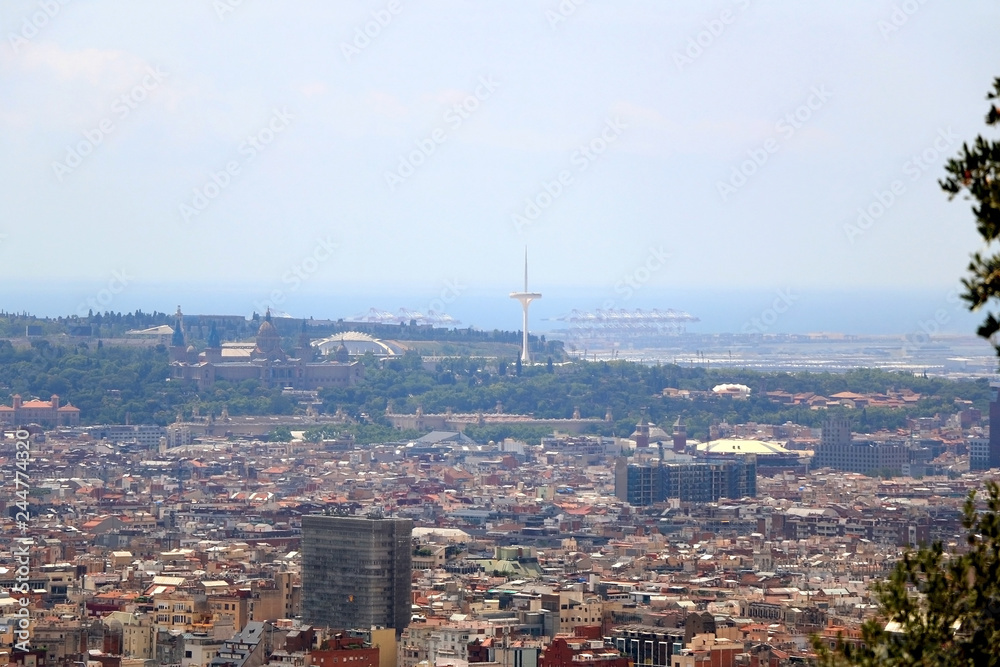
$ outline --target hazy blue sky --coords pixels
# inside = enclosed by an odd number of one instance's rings
[[[696,288],[828,290],[920,288],[940,302],[957,282],[978,239],[967,202],[948,202],[937,185],[944,160],[984,128],[985,94],[1000,69],[1000,7],[994,2],[882,2],[646,1],[363,2],[235,0],[106,1],[4,0],[0,5],[0,202],[0,258],[9,289],[87,283],[68,303],[82,303],[106,285],[115,310],[131,309],[140,295],[176,282],[249,286],[231,312],[275,299],[292,313],[297,299],[353,291],[420,293],[434,300],[458,284],[446,305],[479,291],[519,289],[523,247],[532,257],[532,287],[553,298],[573,287],[582,307],[648,305],[642,295],[677,293]],[[381,301],[383,308],[426,304]]]

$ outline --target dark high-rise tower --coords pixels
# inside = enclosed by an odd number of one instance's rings
[[[302,519],[302,613],[304,622],[340,629],[368,628],[378,626],[395,629],[398,635],[409,623],[411,615],[411,552],[412,521],[408,519],[310,515]]]
[[[991,397],[989,409],[990,430],[989,439],[989,468],[1000,468],[1000,386],[991,385]]]

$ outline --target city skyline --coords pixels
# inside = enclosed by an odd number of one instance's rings
[[[683,667],[996,662],[1000,558],[1000,269],[999,140],[1000,5],[986,0],[787,3],[774,0],[525,0],[489,2],[182,0],[161,3],[6,0],[0,3],[0,264],[9,284],[0,310],[0,596],[0,667]]]
[[[929,334],[973,335],[981,317],[968,311],[957,288],[934,290],[851,290],[774,288],[748,289],[690,289],[647,287],[628,300],[615,299],[614,290],[593,291],[581,288],[542,288],[548,295],[533,307],[531,331],[545,333],[565,327],[564,319],[575,310],[677,310],[690,312],[698,321],[687,324],[689,333],[726,333],[799,334],[825,332],[858,335],[904,335],[922,332]],[[127,289],[110,290],[108,282],[38,283],[8,295],[7,312],[25,312],[41,317],[87,316],[88,312],[173,312],[180,301],[187,313],[263,315],[269,307],[276,316],[347,320],[366,317],[371,309],[387,312],[412,311],[439,316],[434,326],[511,330],[519,330],[523,318],[519,308],[510,302],[508,288],[494,288],[444,279],[437,285],[426,290],[406,289],[383,291],[360,289],[345,293],[332,293],[306,288],[284,296],[280,303],[250,297],[269,288],[263,283],[221,283],[208,290],[198,284],[129,284]]]

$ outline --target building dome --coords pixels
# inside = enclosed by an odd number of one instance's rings
[[[256,343],[257,351],[266,355],[270,356],[274,353],[280,353],[280,335],[271,321],[269,310],[258,330],[256,338]]]
[[[259,338],[263,336],[266,337],[278,337],[278,333],[275,327],[269,320],[265,320],[260,326],[257,333],[257,337]]]
[[[787,449],[779,443],[775,442],[746,439],[721,439],[697,444],[697,451],[709,454],[724,454],[728,455],[753,454],[761,456],[795,456],[797,453]]]

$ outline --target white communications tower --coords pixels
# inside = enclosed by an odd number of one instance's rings
[[[525,249],[524,292],[512,292],[509,297],[517,300],[521,303],[523,310],[523,340],[521,358],[522,363],[530,363],[530,359],[528,341],[528,312],[530,303],[534,300],[540,299],[542,295],[539,293],[533,293],[528,291],[527,249]]]

